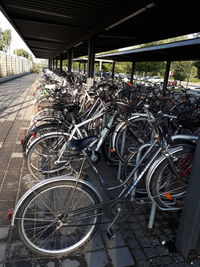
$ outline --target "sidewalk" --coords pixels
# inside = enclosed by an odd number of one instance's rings
[[[197,254],[192,253],[187,261],[177,253],[170,253],[169,250],[162,245],[162,241],[168,241],[176,234],[176,230],[180,214],[175,213],[157,212],[153,231],[147,228],[150,206],[134,205],[133,213],[127,221],[116,226],[116,235],[110,240],[106,237],[105,232],[106,224],[101,224],[100,228],[89,242],[75,254],[67,257],[51,259],[34,254],[24,246],[18,237],[16,229],[10,229],[10,222],[7,218],[7,209],[14,208],[17,201],[25,189],[23,179],[28,173],[21,151],[21,132],[28,127],[33,107],[32,102],[33,99],[31,86],[37,78],[36,74],[31,74],[0,85],[0,180],[1,178],[0,188],[0,266],[13,267],[33,266],[62,267],[131,267],[135,266],[139,267],[158,266],[200,266],[200,261]],[[102,162],[97,165],[104,173],[108,177],[113,177],[113,173],[117,170],[107,166]]]

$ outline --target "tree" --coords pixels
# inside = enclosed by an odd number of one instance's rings
[[[144,71],[147,76],[147,74],[150,75],[156,75],[158,74],[163,75],[164,73],[165,67],[165,63],[163,62],[139,62],[137,63],[136,64],[136,72],[143,73]]]
[[[200,79],[200,61],[196,61],[192,64],[197,68],[197,78]]]
[[[189,79],[191,71],[192,66],[192,62],[190,61],[181,61],[177,62],[173,62],[172,64],[172,68],[174,72],[174,78],[175,80],[179,80],[180,82],[185,80],[186,78]]]
[[[6,53],[7,52],[10,50],[11,39],[12,41],[11,30],[9,29],[5,30],[3,32],[3,49]]]
[[[16,49],[14,50],[14,54],[20,56],[27,58],[29,58],[29,53],[25,50],[22,48],[18,49]]]
[[[4,50],[3,49],[3,39],[2,41],[3,37],[2,35],[3,33],[1,27],[0,29],[0,51]]]
[[[8,52],[9,51],[12,38],[11,34],[11,30],[7,29],[3,31],[2,30],[0,27],[0,50],[6,52]]]

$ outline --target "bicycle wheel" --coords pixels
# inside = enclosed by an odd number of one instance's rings
[[[183,145],[182,151],[176,152],[172,155],[172,162],[177,172],[178,176],[173,172],[168,159],[166,158],[161,162],[155,170],[151,178],[150,185],[150,190],[153,197],[156,203],[162,208],[177,209],[181,209],[183,205],[188,183],[188,180],[192,165],[194,150],[195,147],[191,145]]]
[[[47,178],[57,175],[61,175],[63,170],[68,166],[70,161],[77,159],[77,152],[69,151],[66,149],[60,159],[60,163],[55,162],[58,160],[60,150],[65,144],[69,138],[69,134],[60,132],[54,133],[46,134],[36,139],[30,146],[27,155],[27,162],[28,168],[30,172],[36,180]],[[67,173],[68,175],[71,173]]]
[[[58,122],[54,122],[54,121],[51,123],[46,122],[45,124],[40,124],[42,125],[37,126],[27,133],[23,140],[23,152],[27,152],[26,151],[33,141],[34,140],[40,136],[44,135],[45,133],[59,131],[67,131],[67,127],[64,125]]]
[[[148,123],[148,119],[145,117],[141,117],[137,118],[134,118],[132,121],[131,118],[128,122],[128,125],[125,126],[120,129],[116,137],[115,142],[115,147],[114,149],[116,153],[121,161],[124,161],[124,157],[129,155],[132,151],[136,151],[141,144],[147,143],[151,140],[152,136],[152,130],[149,125]],[[124,139],[124,151],[122,152],[123,141]]]
[[[54,181],[46,184],[44,184],[34,191],[30,193],[29,197],[23,202],[17,214],[17,224],[18,232],[23,242],[32,250],[37,253],[48,256],[61,256],[71,253],[83,245],[89,240],[96,229],[96,225],[100,219],[101,214],[99,209],[94,206],[100,202],[96,194],[87,186],[81,183],[71,180],[65,181],[61,180]],[[68,207],[65,214],[64,207]],[[70,203],[66,202],[71,199]],[[86,210],[88,206],[90,209]]]

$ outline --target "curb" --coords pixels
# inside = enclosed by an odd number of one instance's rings
[[[1,78],[0,79],[0,84],[14,79],[19,78],[26,75],[33,73],[31,72],[24,72],[26,73],[16,74],[18,75],[13,75]]]

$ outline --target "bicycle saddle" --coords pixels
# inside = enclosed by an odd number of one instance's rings
[[[96,136],[90,136],[88,137],[76,140],[72,140],[66,143],[66,148],[73,151],[80,151],[82,150],[91,144],[93,141],[98,140],[98,137]]]

